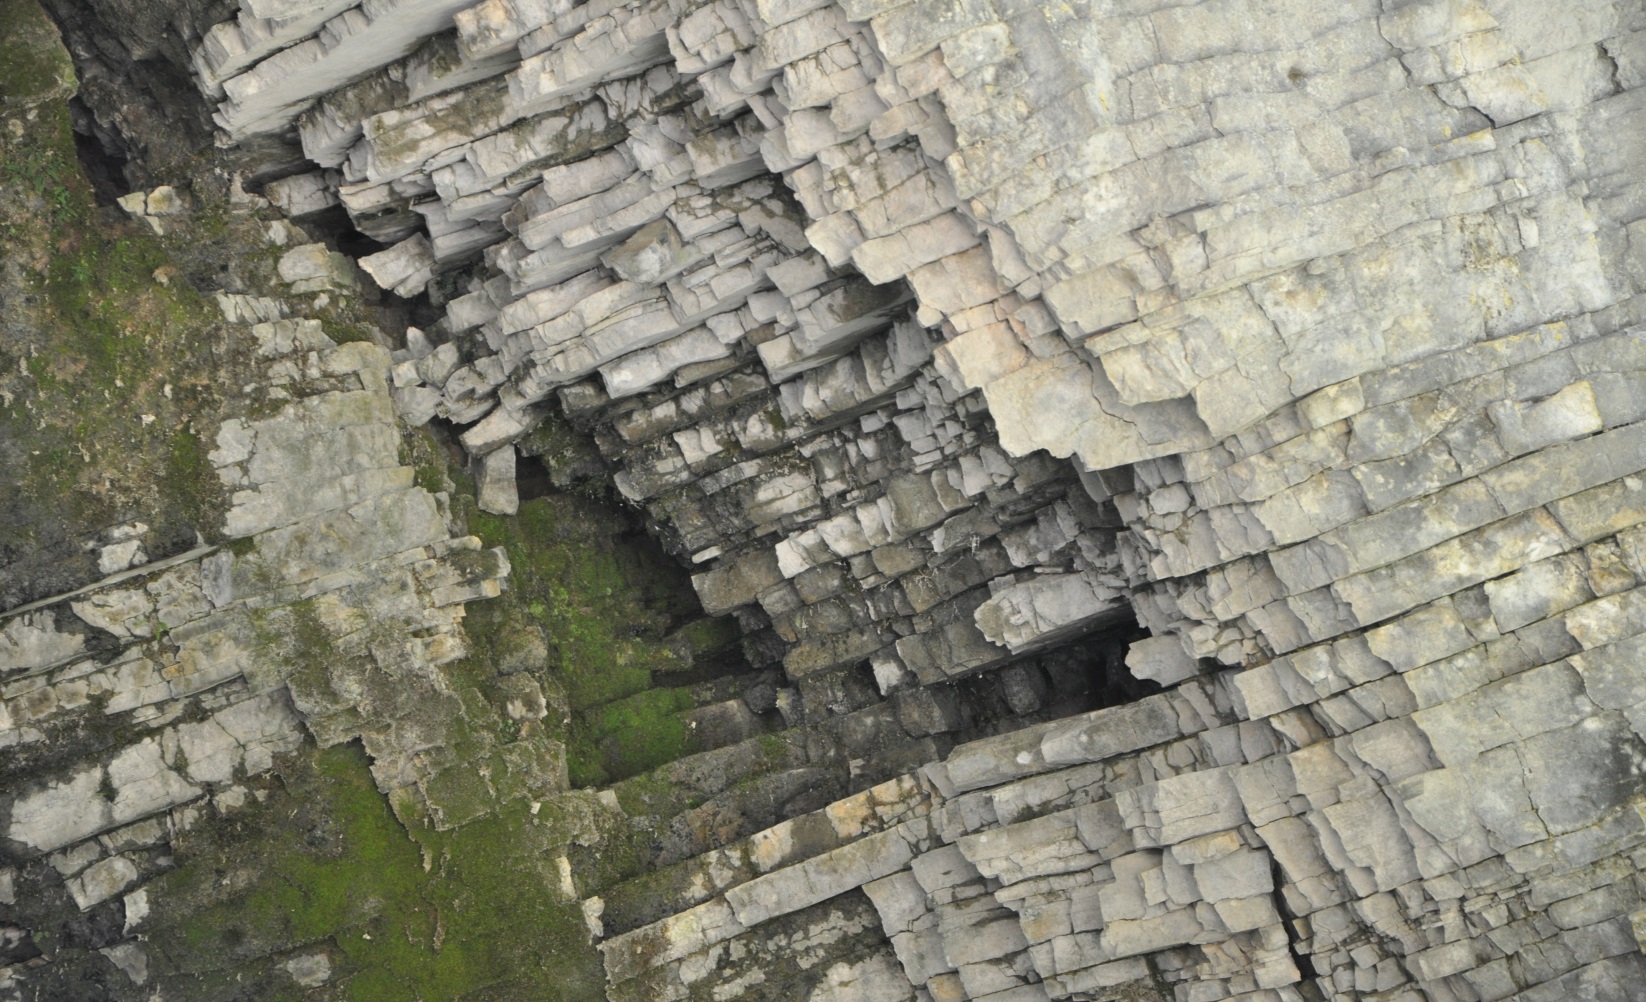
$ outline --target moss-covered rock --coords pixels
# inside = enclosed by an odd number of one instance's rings
[[[181,836],[175,846],[182,865],[149,887],[154,910],[146,926],[157,984],[187,986],[189,997],[219,997],[199,991],[200,979],[236,980],[235,998],[321,998],[343,1000],[582,1000],[600,998],[603,978],[577,903],[566,894],[559,860],[575,810],[534,809],[522,802],[453,832],[404,828],[374,784],[367,758],[358,744],[301,753],[286,763],[260,803]],[[292,957],[325,954],[331,972],[327,981],[305,997],[284,964]]]
[[[686,715],[697,704],[688,689],[666,686],[669,675],[690,671],[701,657],[737,658],[730,648],[737,632],[729,621],[704,621],[686,574],[618,510],[604,500],[577,493],[558,493],[525,502],[515,517],[470,511],[469,526],[489,546],[504,546],[511,564],[510,590],[502,599],[472,608],[466,628],[501,671],[517,671],[538,657],[537,644],[544,639],[542,677],[565,695],[570,718],[564,731],[572,783],[581,786],[604,785],[648,770],[695,750]]]
[[[0,112],[18,112],[50,101],[66,99],[75,93],[76,83],[72,62],[56,28],[35,0],[0,0]]]
[[[114,208],[97,206],[77,158],[67,108],[59,99],[0,122],[0,295],[0,461],[16,489],[0,494],[0,608],[87,583],[100,575],[85,536],[122,521],[140,521],[150,529],[145,543],[151,558],[192,546],[198,535],[217,536],[226,494],[205,457],[241,360],[224,348],[217,308],[185,279],[165,244]]]

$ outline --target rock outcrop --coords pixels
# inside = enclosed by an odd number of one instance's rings
[[[749,690],[698,711],[727,741],[610,794],[629,802],[660,779],[719,797],[755,759],[759,712],[780,716],[792,789],[760,810],[683,809],[639,876],[598,887],[566,865],[617,999],[1148,999],[1625,1000],[1638,995],[1646,947],[1646,716],[1646,11],[1611,0],[1552,6],[1521,0],[1025,5],[986,0],[593,0],[243,0],[234,16],[186,40],[224,145],[256,152],[295,135],[307,166],[266,186],[269,200],[296,218],[339,212],[380,247],[357,262],[371,283],[440,311],[398,351],[327,343],[316,327],[253,303],[224,303],[272,360],[269,384],[306,387],[272,414],[223,424],[211,462],[235,491],[226,534],[256,543],[145,567],[110,536],[107,582],[6,618],[8,740],[43,740],[48,719],[103,694],[153,693],[142,736],[108,764],[55,778],[11,804],[9,838],[62,857],[76,901],[109,898],[139,879],[106,833],[197,800],[291,744],[299,718],[322,744],[361,737],[402,816],[455,826],[477,783],[497,798],[565,788],[550,747],[482,752],[534,766],[509,779],[442,753],[444,710],[417,671],[458,655],[460,603],[495,594],[506,564],[454,532],[394,456],[395,424],[448,426],[477,466],[481,507],[512,514],[527,464],[555,459],[543,422],[562,417],[591,432],[620,489],[692,571],[705,611],[736,614],[755,668],[782,667],[768,704]],[[299,636],[309,615],[405,685],[355,692],[242,655],[266,615]],[[1061,656],[1134,621],[1148,632],[1124,654],[1139,699],[1067,716]],[[296,294],[336,294],[357,280],[346,256],[314,243],[285,250],[278,270]],[[126,640],[118,657],[87,660],[53,615],[60,607]],[[980,723],[959,694],[987,683],[1011,711]]]
[[[310,735],[324,745],[363,739],[379,783],[407,817],[446,817],[447,770],[474,772],[474,749],[460,749],[453,737],[472,712],[453,696],[437,668],[465,654],[467,641],[459,625],[466,601],[497,596],[509,568],[503,555],[451,530],[443,494],[430,494],[399,459],[400,438],[387,379],[390,352],[369,342],[334,343],[316,319],[288,318],[282,301],[224,292],[217,298],[231,338],[261,363],[250,411],[221,423],[207,461],[233,496],[220,532],[226,541],[148,562],[135,524],[99,551],[102,580],[8,610],[0,620],[0,743],[10,757],[3,837],[27,857],[46,853],[82,911],[118,896],[156,873],[154,853],[210,813],[232,812],[254,796],[246,785]],[[501,751],[516,774],[496,776],[501,797],[565,789],[563,750],[526,742]],[[148,902],[139,887],[124,902],[127,929],[139,926]],[[142,950],[130,945],[113,962],[143,964]]]

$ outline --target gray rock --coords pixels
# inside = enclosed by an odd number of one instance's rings
[[[0,629],[0,667],[9,672],[27,669],[39,669],[51,667],[79,654],[85,644],[85,638],[81,633],[59,631],[55,612],[47,611],[27,612],[8,619]]]
[[[899,693],[894,698],[899,723],[912,735],[916,737],[958,730],[962,723],[960,704],[956,693],[952,687],[934,688],[923,687]]]
[[[1090,632],[1097,625],[1117,618],[1123,605],[1118,591],[1107,588],[1083,575],[1034,575],[998,590],[975,611],[974,620],[984,636],[1016,653],[1039,648],[1080,633]]]
[[[516,453],[513,445],[505,445],[482,457],[477,482],[477,502],[482,510],[499,514],[512,515],[518,511],[520,502],[516,485]]]
[[[302,954],[289,960],[283,965],[288,973],[297,984],[306,988],[317,987],[330,979],[332,971],[330,960],[325,953]]]
[[[904,971],[867,925],[792,983],[819,998],[1285,997],[1298,992],[1304,951],[1328,995],[1624,997],[1637,979],[1623,910],[1597,875],[1640,842],[1629,782],[1645,712],[1631,672],[1643,611],[1639,292],[1641,26],[1631,9],[1602,0],[1559,11],[1510,0],[1479,9],[1302,4],[1031,12],[969,0],[803,0],[559,7],[537,0],[249,0],[241,14],[188,44],[227,139],[296,129],[321,171],[269,186],[289,212],[336,201],[389,249],[366,262],[384,288],[451,298],[441,348],[398,355],[391,406],[376,353],[321,350],[315,364],[362,390],[302,395],[280,419],[224,425],[211,459],[235,494],[227,525],[294,586],[361,589],[391,579],[424,610],[407,663],[457,656],[460,603],[496,592],[500,570],[451,567],[442,509],[394,463],[356,463],[395,449],[394,419],[454,421],[483,469],[483,505],[510,509],[500,470],[550,394],[592,428],[623,489],[693,562],[704,606],[770,630],[750,646],[790,676],[779,705],[792,724],[840,716],[805,752],[861,784],[935,754],[966,719],[943,687],[1029,655],[1135,617],[1147,631],[1127,665],[1173,692],[1064,721],[1018,726],[1069,704],[1061,691],[1008,694],[999,727],[923,769],[921,801],[877,800],[876,825],[927,810],[943,847],[854,829],[867,809],[842,801],[820,815],[841,840],[736,886],[708,880],[659,921],[605,942],[613,998],[758,995],[736,958],[814,955],[823,921],[866,881]],[[107,763],[80,763],[19,792],[7,830],[30,847],[84,836],[232,775],[228,724],[217,709],[160,730],[195,751],[121,762],[120,801],[100,800]],[[4,744],[93,698],[73,641],[5,626]],[[201,630],[185,677],[145,657],[98,669],[118,714],[234,684],[247,643],[230,629]],[[473,783],[478,771],[396,750],[375,756],[382,774],[411,791]],[[317,244],[284,254],[279,271],[295,292],[348,291],[351,272]],[[294,699],[315,734],[346,741],[371,712],[297,684]],[[146,641],[112,581],[74,606],[123,643]],[[700,730],[753,733],[726,692],[704,693]],[[224,299],[225,318],[294,331],[276,303]],[[256,581],[218,570],[198,610],[245,601]],[[133,538],[96,540],[112,574],[142,558]],[[128,200],[150,225],[171,225],[163,191]],[[847,685],[865,660],[891,705]],[[246,672],[270,692],[288,683],[260,662]],[[707,848],[707,810],[680,824]],[[442,824],[457,817],[456,797],[433,797]]]
[[[288,216],[294,218],[314,214],[340,204],[335,182],[320,171],[291,176],[270,182],[265,189],[265,196]]]
[[[494,644],[494,665],[500,674],[511,675],[546,667],[549,655],[548,649],[542,630],[535,626],[503,634]]]
[[[660,219],[641,228],[623,243],[602,257],[602,262],[620,278],[626,281],[656,285],[679,273],[699,260],[697,254],[683,243],[677,230],[665,219]]]
[[[126,856],[113,856],[93,864],[66,882],[74,901],[83,911],[118,894],[138,878],[138,869]]]
[[[136,942],[123,942],[107,947],[101,948],[98,952],[107,958],[138,987],[146,984],[148,978],[147,955]]]
[[[749,926],[789,913],[857,887],[901,869],[914,856],[909,833],[900,827],[869,836],[836,850],[756,879],[727,892],[726,899],[740,923]]]
[[[397,243],[386,250],[359,259],[359,264],[381,288],[392,291],[397,295],[409,298],[422,292],[432,277],[435,264],[434,252],[428,239],[419,234]]]
[[[1152,637],[1131,643],[1126,656],[1126,664],[1134,676],[1164,685],[1172,685],[1199,674],[1199,666],[1196,660],[1185,652],[1181,640],[1175,637]]]
[[[313,243],[296,246],[283,254],[278,263],[279,278],[291,285],[294,293],[306,293],[329,290],[351,290],[355,285],[353,262],[341,254],[329,250],[324,244]]]

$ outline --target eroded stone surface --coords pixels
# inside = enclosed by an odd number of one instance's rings
[[[506,469],[552,407],[593,428],[622,491],[664,527],[711,611],[738,611],[787,682],[771,699],[789,725],[907,737],[914,760],[865,792],[769,825],[696,808],[666,853],[686,879],[645,909],[586,903],[616,998],[1426,998],[1627,999],[1640,981],[1642,700],[1636,639],[1646,630],[1643,457],[1642,12],[1627,3],[1192,4],[1026,7],[978,2],[447,3],[248,3],[195,47],[197,73],[230,140],[296,128],[315,170],[276,192],[297,213],[337,200],[384,249],[361,264],[385,290],[434,293],[446,316],[394,366],[363,349],[308,346],[293,375],[345,383],[218,437],[236,523],[287,581],[309,583],[328,634],[352,636],[400,542],[444,557],[439,511],[389,464],[354,470],[394,421],[452,420],[482,468],[488,508],[510,508]],[[1129,609],[1149,632],[1126,663],[1169,690],[1145,700],[949,747],[962,715],[947,686],[1110,625]],[[204,761],[167,759],[165,734],[41,787],[13,837],[45,850],[199,792],[251,746],[214,717],[184,726]],[[12,732],[90,691],[53,624],[35,617],[4,640],[54,682],[7,698]],[[444,790],[396,741],[399,702],[366,705],[381,783]],[[323,677],[291,677],[292,707],[322,736],[359,733],[352,703]],[[753,756],[748,738],[659,775],[720,793]],[[128,612],[188,591],[123,586],[78,601],[152,648]],[[322,248],[295,247],[284,270],[302,292],[343,289],[352,274]],[[440,569],[408,580],[434,621],[499,575],[447,580]],[[135,706],[176,696],[163,659],[145,653],[114,688]],[[250,601],[244,574],[205,559],[202,615]],[[233,672],[233,633],[189,647],[191,671]],[[308,551],[311,530],[366,553],[367,575]],[[86,896],[120,882],[112,860],[76,879]],[[861,664],[887,702],[850,696]],[[289,479],[317,473],[339,492],[301,492]],[[1002,698],[1040,703],[1021,679]]]

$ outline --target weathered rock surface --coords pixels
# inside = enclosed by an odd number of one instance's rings
[[[306,723],[323,742],[364,735],[384,787],[419,792],[431,823],[458,823],[428,729],[442,718],[396,696],[360,703],[325,677],[237,656],[268,590],[305,602],[334,639],[405,621],[391,664],[436,665],[460,644],[451,608],[494,590],[503,566],[459,561],[435,502],[390,461],[393,422],[451,421],[480,467],[483,506],[511,510],[510,471],[554,408],[591,429],[621,488],[691,565],[706,609],[739,614],[755,661],[783,668],[770,702],[791,729],[764,813],[715,802],[752,764],[758,739],[734,700],[700,718],[727,743],[655,774],[704,796],[656,853],[661,884],[621,885],[585,902],[615,999],[1632,999],[1642,978],[1646,596],[1646,236],[1646,11],[1620,2],[1078,4],[1056,8],[965,0],[541,4],[522,0],[246,3],[195,44],[196,74],[228,142],[296,131],[311,165],[270,195],[297,215],[341,204],[361,232],[387,246],[359,263],[384,290],[431,297],[445,317],[397,360],[268,327],[258,342],[302,349],[274,366],[318,387],[270,417],[224,429],[213,462],[236,489],[229,531],[257,541],[246,560],[221,550],[74,597],[77,619],[129,636],[130,661],[87,663],[49,605],[10,616],[0,652],[16,661],[4,717],[12,743],[41,739],[39,720],[107,692],[153,725],[114,759],[43,780],[11,803],[8,837],[45,852],[206,796]],[[1048,705],[1040,656],[1133,617],[1148,630],[1125,664],[1168,690],[1125,705],[1020,727]],[[324,247],[287,251],[298,292],[336,291],[354,279]],[[73,864],[76,901],[123,893],[137,871],[102,855]],[[956,689],[986,672],[1014,713],[970,731]],[[166,716],[202,673],[245,697]],[[776,792],[780,781],[829,791],[826,804]],[[846,791],[819,781],[842,756],[851,762]],[[247,560],[275,571],[261,591]],[[164,229],[151,192],[140,214]]]
[[[498,595],[508,562],[469,536],[453,536],[442,506],[397,459],[400,437],[386,379],[390,352],[366,341],[335,345],[313,320],[231,326],[231,336],[251,340],[268,363],[264,415],[226,421],[208,458],[233,497],[222,531],[231,542],[128,568],[64,596],[16,608],[0,618],[0,746],[16,751],[51,740],[77,717],[96,716],[115,743],[73,764],[10,787],[0,802],[4,838],[27,856],[48,852],[82,910],[131,889],[140,880],[136,860],[211,812],[231,811],[248,796],[245,784],[311,735],[323,745],[361,739],[371,752],[380,786],[403,801],[407,817],[445,818],[439,783],[446,770],[474,767],[448,750],[441,732],[466,717],[436,669],[464,654],[463,602]],[[518,796],[554,788],[553,770],[517,779]],[[147,963],[134,942],[120,965]],[[88,635],[115,639],[90,649]],[[263,330],[276,324],[290,328],[280,337]],[[127,927],[141,924],[128,903]]]

